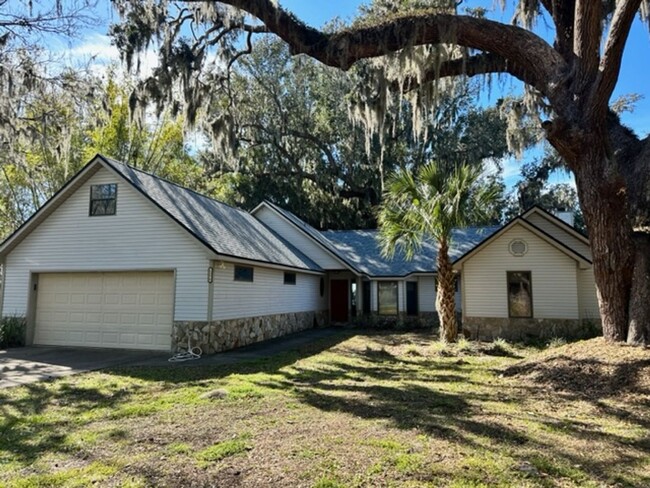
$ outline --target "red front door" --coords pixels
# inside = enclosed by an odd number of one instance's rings
[[[330,300],[331,322],[348,322],[348,280],[331,280],[330,283],[331,289]]]

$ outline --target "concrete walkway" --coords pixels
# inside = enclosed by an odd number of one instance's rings
[[[342,339],[350,334],[349,330],[334,328],[312,329],[287,336],[263,342],[235,350],[207,356],[197,360],[171,364],[168,360],[171,354],[158,352],[60,347],[42,346],[0,350],[0,388],[4,388],[96,370],[126,366],[151,367],[196,367],[223,364],[232,364],[265,358],[300,348],[311,343],[338,336]]]

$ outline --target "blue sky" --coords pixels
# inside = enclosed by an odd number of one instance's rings
[[[636,93],[643,97],[637,104],[633,113],[624,113],[621,119],[641,137],[650,133],[650,79],[648,75],[650,70],[650,35],[647,26],[637,19],[630,34],[622,65],[618,85],[611,99],[615,99],[622,95]],[[353,17],[362,1],[358,0],[330,0],[326,2],[316,2],[301,0],[280,0],[280,4],[311,25],[318,26],[337,16],[347,20]],[[509,188],[518,180],[519,167],[522,163],[541,154],[541,149],[537,148],[527,152],[521,162],[511,158],[504,162],[504,178]],[[512,13],[512,8],[502,12],[496,0],[479,0],[465,3],[472,6],[480,5],[491,11],[490,18],[509,23]],[[490,104],[507,92],[518,93],[521,89],[521,85],[517,80],[492,90],[490,97],[486,94],[482,95],[481,103]],[[573,177],[560,170],[550,177],[550,183],[572,183]],[[538,33],[552,42],[553,32],[550,28],[541,27]]]
[[[650,35],[646,26],[637,20],[632,29],[625,54],[619,80],[613,99],[625,94],[636,93],[643,97],[637,104],[634,112],[623,114],[622,121],[642,137],[650,133],[650,82],[649,71]],[[308,23],[317,27],[336,17],[349,21],[356,13],[362,0],[329,0],[325,2],[318,2],[311,0],[280,0],[280,4]],[[109,22],[118,20],[106,0],[99,0],[98,14],[105,19],[105,23],[101,23],[92,31],[86,33],[67,50],[71,58],[87,57],[96,55],[103,60],[116,60],[118,51],[111,46],[106,34]],[[501,11],[496,0],[473,0],[465,3],[472,6],[480,5],[491,11],[488,17],[505,22],[510,22],[512,8]],[[522,85],[515,80],[498,87],[493,88],[491,94],[484,93],[479,102],[483,104],[492,104],[497,98],[509,93],[519,93]],[[512,186],[517,180],[521,161],[510,159],[504,162],[504,177],[508,186]],[[551,177],[551,183],[571,182],[572,178],[561,171]],[[538,33],[552,42],[553,31],[542,23]],[[152,65],[156,64],[156,56],[154,52],[145,54],[144,65]],[[523,161],[539,156],[541,150],[537,149],[527,152]],[[515,0],[511,0],[506,3],[512,5]]]

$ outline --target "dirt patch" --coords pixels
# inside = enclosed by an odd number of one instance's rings
[[[506,368],[502,373],[507,377],[515,377],[540,387],[567,392],[587,397],[605,397],[622,394],[637,394],[646,395],[650,394],[650,349],[610,343],[601,338],[597,338],[566,345],[548,350]]]

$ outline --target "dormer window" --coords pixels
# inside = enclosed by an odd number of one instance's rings
[[[91,185],[90,196],[90,205],[89,216],[101,216],[116,215],[117,184],[102,184],[100,185]]]

